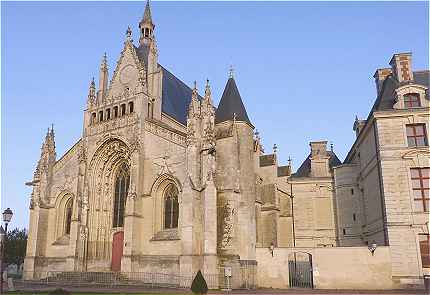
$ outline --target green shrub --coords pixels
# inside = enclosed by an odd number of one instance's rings
[[[71,293],[66,290],[65,290],[61,288],[58,288],[54,290],[49,292],[48,294],[51,295],[71,295]]]
[[[208,291],[207,283],[206,282],[200,270],[199,270],[196,275],[191,285],[191,291],[195,294],[206,294]]]

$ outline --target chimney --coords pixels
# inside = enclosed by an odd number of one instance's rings
[[[311,177],[326,177],[330,176],[329,169],[329,162],[330,156],[327,152],[327,141],[317,141],[315,142],[310,142],[311,152],[310,160],[311,162]]]
[[[404,53],[394,54],[391,60],[390,61],[391,68],[394,75],[398,80],[400,82],[411,81],[413,80],[412,63],[412,55],[409,51],[408,53]]]
[[[378,96],[382,88],[383,83],[385,80],[392,72],[391,68],[383,68],[381,69],[377,69],[373,77],[374,77],[377,91],[377,94]]]

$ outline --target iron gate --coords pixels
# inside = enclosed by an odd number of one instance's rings
[[[295,252],[290,254],[288,262],[289,268],[289,284],[291,288],[313,288],[313,282],[312,259],[312,255],[308,253],[300,252]]]

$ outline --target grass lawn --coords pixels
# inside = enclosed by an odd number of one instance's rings
[[[189,295],[193,293],[135,293],[115,292],[109,293],[103,292],[105,293],[97,292],[92,293],[86,292],[71,292],[70,294],[75,295],[73,294],[80,295],[107,295],[107,294],[124,295],[130,294],[137,295]],[[30,292],[6,292],[6,294],[25,295],[33,294],[42,295],[47,295],[50,293],[44,292],[34,292],[28,291]]]

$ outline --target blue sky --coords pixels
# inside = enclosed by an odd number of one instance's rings
[[[277,144],[281,164],[286,164],[289,156],[293,158],[293,164],[296,169],[309,153],[308,141],[324,139],[333,142],[336,154],[343,160],[354,140],[352,126],[355,116],[366,117],[376,96],[373,75],[376,68],[387,67],[393,53],[412,51],[414,70],[427,69],[429,64],[428,53],[428,2],[156,2],[152,2],[152,14],[155,22],[160,62],[190,86],[195,79],[202,92],[206,78],[210,79],[214,101],[218,103],[228,76],[229,65],[233,64],[237,84],[251,120],[260,132],[266,152],[271,152],[273,144]],[[111,75],[123,45],[126,28],[129,24],[133,29],[134,39],[138,40],[137,26],[144,9],[144,2],[1,2],[1,173],[1,208],[11,207],[16,214],[11,226],[28,227],[28,207],[31,189],[23,184],[32,178],[46,130],[53,122],[55,126],[58,159],[81,137],[83,112],[91,76],[97,77],[102,54],[107,51]]]

